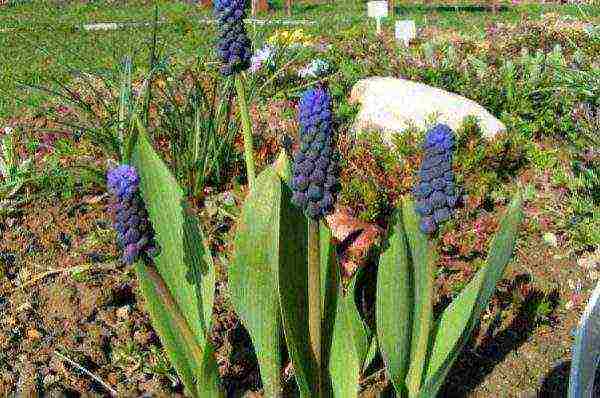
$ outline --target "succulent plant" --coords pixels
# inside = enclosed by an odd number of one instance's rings
[[[413,191],[416,201],[416,212],[421,216],[420,227],[421,231],[427,234],[433,234],[439,225],[451,217],[458,202],[458,196],[454,181],[454,174],[452,168],[453,151],[455,143],[454,133],[447,125],[438,124],[427,132],[423,146],[425,155],[419,171],[419,180]]]
[[[136,261],[142,254],[153,255],[156,251],[156,246],[154,240],[154,232],[150,223],[146,209],[139,193],[139,177],[134,167],[127,165],[120,165],[108,171],[107,176],[107,184],[110,197],[109,208],[114,227],[117,231],[118,243],[123,251],[123,262],[129,265]]]
[[[245,12],[246,4],[245,0],[218,0],[215,5],[215,12],[218,19],[219,34],[218,51],[222,61],[221,73],[226,76],[237,74],[249,67],[252,54],[251,47],[251,43],[247,35],[243,20],[245,16]]]
[[[332,211],[338,187],[338,156],[334,149],[334,141],[332,123],[331,98],[326,88],[322,86],[305,91],[299,104],[300,141],[300,147],[294,157],[292,188],[294,192],[293,203],[304,210],[305,214],[311,218],[316,220],[328,214]]]

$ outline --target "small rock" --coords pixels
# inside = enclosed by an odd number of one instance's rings
[[[123,306],[117,309],[116,312],[117,317],[123,320],[128,319],[131,310],[130,306],[126,305],[127,306]]]
[[[585,257],[580,257],[577,261],[578,266],[579,266],[586,269],[593,269],[599,267],[600,267],[600,248],[593,253]]]
[[[545,243],[550,246],[555,248],[558,247],[558,241],[557,236],[553,233],[549,232],[545,232],[542,237]]]
[[[89,262],[94,263],[92,264],[100,263],[104,262],[106,260],[107,256],[97,252],[90,252],[86,254],[86,256]]]
[[[38,330],[34,329],[29,329],[27,332],[27,337],[32,340],[38,340],[42,337],[40,332]]]
[[[61,231],[58,236],[59,240],[66,250],[67,249],[71,247],[71,239],[70,235]]]
[[[47,373],[49,374],[45,375],[42,381],[44,387],[47,388],[51,386],[58,381],[58,380],[57,376],[51,373]]]
[[[16,258],[15,254],[9,251],[4,251],[0,252],[0,263],[1,263],[9,267],[11,267],[14,265]]]
[[[483,107],[475,102],[459,95],[420,83],[404,79],[399,79],[388,77],[371,77],[357,82],[352,89],[350,97],[350,103],[358,103],[362,105],[353,127],[355,131],[366,130],[377,130],[383,133],[382,137],[384,142],[391,146],[393,135],[413,126],[425,130],[432,116],[437,116],[437,122],[444,123],[455,130],[460,127],[467,116],[473,116],[477,118],[483,135],[486,139],[491,139],[498,134],[506,131],[505,125],[497,119]]]

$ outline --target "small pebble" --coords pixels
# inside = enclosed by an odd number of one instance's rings
[[[545,232],[542,237],[545,243],[550,246],[555,248],[558,247],[558,240],[555,234],[550,232]]]
[[[29,329],[27,332],[27,337],[32,340],[38,340],[42,337],[40,332],[38,330],[34,329]]]
[[[123,306],[117,309],[116,312],[117,317],[124,320],[128,318],[130,313],[130,306],[126,305],[127,306]]]

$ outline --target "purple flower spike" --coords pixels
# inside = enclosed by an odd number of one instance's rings
[[[331,99],[327,89],[323,87],[306,90],[301,99],[299,105],[299,113],[300,137],[301,145],[295,156],[293,171],[293,182],[292,187],[294,191],[293,203],[302,209],[308,217],[317,220],[332,212],[335,201],[335,195],[338,189],[338,180],[337,155],[333,147],[333,137]]]
[[[451,165],[455,143],[454,133],[449,127],[443,124],[438,124],[427,132],[423,145],[425,155],[418,174],[419,180],[413,191],[416,201],[415,211],[421,216],[420,229],[424,234],[433,234],[437,229],[438,225],[450,218],[457,205],[457,198],[454,185],[454,175]]]
[[[110,197],[109,209],[114,227],[117,232],[118,242],[123,251],[123,262],[128,265],[132,264],[143,254],[151,256],[155,254],[156,248],[154,240],[154,232],[149,221],[143,202],[139,194],[139,177],[134,167],[127,165],[121,165],[107,172],[107,186]]]
[[[217,0],[215,7],[215,13],[218,19],[219,36],[219,40],[217,48],[222,61],[221,72],[225,76],[237,74],[249,68],[251,63],[251,59],[252,53],[250,40],[247,35],[243,20],[245,17],[246,0]]]

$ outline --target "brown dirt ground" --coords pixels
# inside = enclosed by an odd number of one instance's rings
[[[118,262],[113,233],[105,209],[106,198],[101,194],[66,200],[51,199],[30,205],[17,215],[2,221],[2,239],[0,243],[0,311],[0,394],[43,392],[49,396],[103,396],[107,390],[67,362],[66,357],[90,371],[116,390],[120,396],[180,396],[182,389],[160,348],[160,343],[150,324],[132,271]],[[565,395],[573,330],[581,313],[593,282],[572,256],[565,257],[561,249],[562,239],[558,235],[558,247],[548,246],[533,225],[548,216],[538,210],[539,203],[528,203],[523,234],[518,246],[516,259],[499,288],[478,332],[450,374],[444,397],[531,397],[561,397]],[[218,348],[218,361],[228,389],[234,391],[258,387],[257,371],[246,332],[239,325],[223,294],[224,283],[220,281],[215,316],[214,341]],[[449,279],[439,278],[439,289],[443,296],[452,284],[467,279],[473,272],[459,263],[447,263],[455,271]],[[560,194],[546,187],[541,175],[539,201],[559,205]],[[581,293],[574,292],[569,280],[582,282]],[[546,303],[547,311],[535,311],[535,304]],[[372,396],[373,386],[366,386],[364,396]],[[378,380],[380,385],[385,383],[381,376]]]

